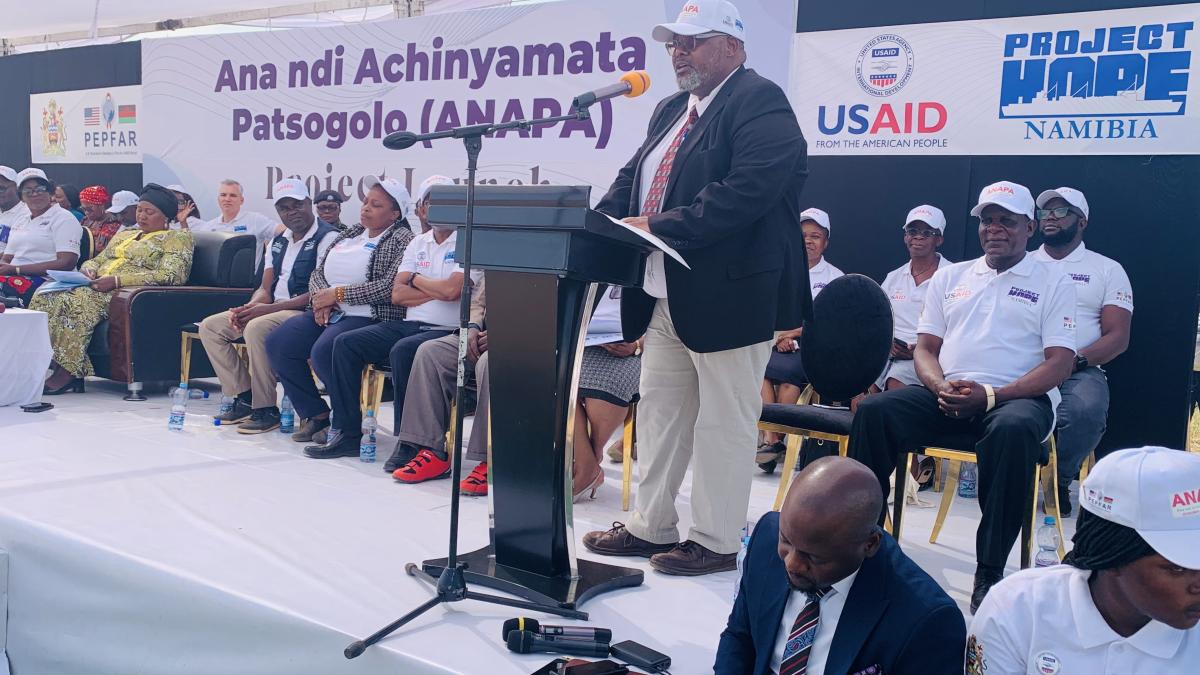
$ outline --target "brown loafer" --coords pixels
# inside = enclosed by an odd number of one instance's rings
[[[583,543],[588,550],[601,555],[618,556],[633,556],[648,557],[670,551],[675,548],[677,544],[655,544],[641,539],[629,533],[624,524],[619,522],[614,522],[612,528],[606,531],[595,531],[587,533],[583,538]]]
[[[697,543],[687,540],[677,545],[670,551],[653,555],[650,559],[650,566],[665,574],[684,576],[696,576],[725,571],[736,570],[736,553],[726,554],[718,554]]]

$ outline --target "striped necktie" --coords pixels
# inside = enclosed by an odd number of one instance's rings
[[[696,108],[692,107],[689,111],[687,119],[668,147],[654,175],[650,188],[647,193],[640,215],[645,216],[653,215],[660,212],[665,191],[675,157],[682,143],[698,119]]]
[[[794,622],[785,647],[779,675],[805,675],[813,644],[818,629],[820,617],[820,601],[831,589],[826,587],[807,593],[809,601],[800,612]]]

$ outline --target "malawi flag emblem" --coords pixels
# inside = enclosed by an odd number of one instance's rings
[[[136,105],[120,105],[118,108],[118,124],[131,124],[136,123]]]

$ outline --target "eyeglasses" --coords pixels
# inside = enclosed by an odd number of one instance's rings
[[[926,239],[935,237],[941,235],[938,231],[931,229],[904,228],[904,235],[913,238],[924,238]]]
[[[1036,214],[1039,220],[1047,219],[1052,216],[1055,219],[1061,219],[1066,217],[1069,213],[1073,213],[1071,207],[1065,206],[1052,209],[1037,209]]]
[[[665,43],[665,47],[668,53],[672,55],[677,51],[682,51],[689,54],[695,51],[700,42],[725,34],[718,32],[711,32],[693,36],[676,35],[673,39]]]
[[[21,189],[21,195],[25,197],[31,197],[40,194],[47,194],[49,191],[46,186],[39,185],[33,187]]]

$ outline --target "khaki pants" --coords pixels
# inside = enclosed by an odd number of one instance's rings
[[[745,525],[754,465],[750,457],[757,440],[757,424],[762,410],[761,385],[773,341],[712,353],[695,353],[678,340],[665,299],[658,301],[647,331],[642,366],[637,426],[640,478],[636,498],[636,510],[626,528],[635,536],[657,544],[679,542],[678,519],[675,502],[689,464],[694,459],[691,498],[693,525],[686,538],[720,554],[736,553],[740,547],[740,532]]]
[[[265,341],[268,334],[285,321],[302,313],[298,310],[281,310],[251,320],[241,333],[229,324],[230,312],[224,312],[207,317],[201,322],[199,333],[201,341],[218,377],[225,396],[234,396],[252,389],[252,408],[257,409],[277,406],[277,382],[266,351]],[[232,343],[239,338],[244,338],[248,363],[242,361]]]
[[[450,407],[457,391],[457,366],[459,335],[451,334],[424,343],[417,350],[407,385],[403,418],[396,434],[398,441],[443,452],[446,448],[445,438],[450,420]],[[487,367],[488,356],[485,352],[474,366],[478,391],[476,412],[464,459],[484,462],[487,458],[486,436],[489,399]]]

